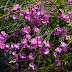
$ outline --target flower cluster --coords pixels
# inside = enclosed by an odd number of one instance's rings
[[[21,5],[17,4],[13,7],[14,8],[10,10],[9,8],[5,9],[4,12],[6,13],[10,13],[8,12],[13,13],[14,10],[21,10]],[[18,13],[14,13],[12,18],[15,20],[18,19]],[[2,17],[6,22],[6,16],[4,15]]]
[[[46,40],[43,41],[44,45],[43,47],[45,47],[41,49],[40,52],[42,54],[49,54],[49,52],[50,52],[48,48],[50,47],[49,41],[46,42]]]
[[[4,44],[4,39],[5,41],[8,37],[8,34],[5,33],[5,31],[1,31],[0,38],[0,48],[6,50],[10,47],[10,44],[8,43]]]
[[[61,18],[62,16],[64,20],[67,21],[70,19],[71,19],[72,11],[70,12],[69,10],[67,15],[64,15],[64,10],[60,9],[59,8],[60,12],[59,14]]]
[[[61,34],[61,37],[65,38],[67,36],[66,32],[67,34],[68,29],[63,27],[62,29],[59,27],[58,26],[54,32],[54,35],[57,35]]]
[[[30,4],[28,5],[26,10],[20,12],[20,15],[23,16],[24,16],[24,18],[28,21],[30,25],[35,26],[33,25],[37,25],[41,23],[44,24],[45,22],[45,24],[49,23],[48,18],[49,20],[50,14],[46,12],[46,8],[44,8],[44,6],[40,3],[42,2],[37,1],[37,6],[34,6]]]
[[[61,42],[61,48],[57,47],[55,50],[55,52],[53,52],[52,56],[53,56],[57,57],[61,52],[62,51],[66,52],[68,48],[66,48],[67,44],[65,42]]]
[[[4,12],[6,13],[11,12],[9,13],[13,13],[13,17],[12,15],[13,20],[17,20],[19,18],[18,15],[19,14],[20,14],[20,18],[22,16],[24,16],[24,19],[32,26],[25,25],[24,28],[20,29],[22,30],[19,29],[16,31],[12,33],[12,37],[17,37],[18,41],[16,44],[16,42],[14,43],[12,42],[10,46],[10,43],[4,43],[4,39],[5,41],[8,37],[8,34],[5,33],[5,31],[1,31],[0,36],[0,48],[6,50],[11,47],[11,49],[12,47],[14,51],[12,53],[13,58],[15,61],[15,62],[21,59],[24,60],[30,60],[29,67],[31,67],[32,70],[35,70],[37,67],[37,65],[33,63],[35,60],[36,53],[30,52],[26,54],[26,52],[22,51],[25,49],[30,51],[31,50],[38,50],[38,53],[42,55],[47,55],[51,52],[50,49],[51,45],[49,44],[51,43],[50,40],[48,41],[43,38],[44,37],[39,36],[35,37],[37,36],[32,36],[32,32],[33,33],[36,35],[39,31],[40,33],[40,30],[37,25],[42,24],[46,24],[46,26],[49,22],[49,19],[50,15],[53,15],[53,12],[57,9],[55,5],[53,5],[51,10],[50,12],[52,13],[48,13],[46,8],[42,5],[41,1],[37,0],[36,3],[35,7],[33,4],[28,4],[28,7],[27,5],[26,10],[23,10],[21,11],[21,5],[17,4],[13,7],[14,8],[10,10],[9,8],[5,9]],[[66,52],[68,50],[67,45],[65,42],[61,42],[60,48],[58,45],[56,48],[53,52],[52,56],[56,57],[55,58],[62,52]],[[54,36],[57,35],[61,35],[62,38],[64,38],[68,35],[67,34],[68,29],[64,27],[63,28],[57,27],[54,31]],[[64,20],[67,21],[70,19],[71,19],[72,11],[68,11],[68,14],[66,15],[65,16],[64,11],[65,10],[59,9],[60,11],[59,15],[61,16],[56,16],[56,21],[59,21],[59,18],[62,17],[63,17]],[[61,63],[58,58],[57,60],[56,58],[55,63],[58,67],[59,65],[60,67]],[[50,5],[49,4],[48,0],[47,2],[42,2],[46,5]],[[6,16],[4,15],[1,17],[5,20],[6,20]],[[19,64],[17,63],[16,62],[15,67],[18,68]],[[45,34],[48,35],[48,33],[51,33],[51,32],[48,32],[46,29]],[[16,11],[19,10],[20,12],[21,13],[17,13],[17,11],[15,14],[15,10]],[[67,0],[69,4],[70,2],[71,4],[71,0]],[[51,0],[51,4],[52,3],[54,2]],[[65,11],[66,13],[67,11],[67,10]],[[22,70],[25,71],[25,69]],[[19,51],[20,49],[20,53]],[[13,12],[14,11],[14,14]],[[51,37],[51,34],[50,35]]]
[[[66,49],[67,44],[65,42],[61,42],[61,47],[62,51],[66,52],[68,49],[67,47]]]

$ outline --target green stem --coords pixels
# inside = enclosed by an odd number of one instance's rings
[[[72,39],[67,45],[68,46],[71,42],[72,44]]]
[[[23,49],[22,47],[20,51],[18,54],[19,55]]]

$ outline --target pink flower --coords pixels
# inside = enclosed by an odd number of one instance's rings
[[[21,7],[23,6],[19,5],[18,9],[21,10]]]
[[[61,28],[59,27],[58,26],[54,32],[54,35],[59,35],[61,32]]]
[[[25,33],[29,33],[31,29],[30,26],[25,25],[24,28],[26,30]]]
[[[61,62],[59,62],[59,59],[56,59],[55,62],[57,66],[60,66],[61,64]]]
[[[37,64],[36,66],[35,64],[31,62],[29,65],[32,69],[33,70],[35,70],[37,68]]]
[[[37,38],[32,38],[31,40],[31,44],[37,44]]]
[[[25,29],[22,28],[20,31],[20,34],[23,35],[25,34]]]
[[[33,26],[33,32],[36,33],[40,31],[38,27],[37,29],[36,25],[34,28]]]
[[[18,50],[20,48],[20,44],[18,43],[16,44],[12,43],[11,46],[13,48],[16,50]]]
[[[18,9],[19,5],[20,4],[16,4],[13,9],[16,10]]]
[[[24,52],[21,52],[19,56],[20,56],[21,59],[26,59],[26,54],[25,56]]]
[[[49,1],[45,1],[47,2],[43,2],[44,4],[49,5]]]
[[[61,42],[61,47],[65,47],[64,48],[68,45],[64,42]]]
[[[15,20],[18,19],[18,13],[14,13],[12,18]]]
[[[51,32],[45,31],[45,34],[47,34]]]
[[[9,45],[11,44],[7,43],[6,42],[4,50],[6,50],[11,46]]]
[[[24,35],[26,33],[30,33],[31,28],[30,27],[30,26],[25,25],[23,30],[23,27],[20,32],[21,35]]]
[[[10,13],[13,13],[12,9],[11,11],[10,9]]]
[[[0,48],[3,49],[4,49],[5,45],[6,44],[0,43]]]
[[[23,16],[24,15],[24,11],[21,11],[20,14],[20,16]]]
[[[59,21],[59,16],[57,16],[56,19],[56,21]]]
[[[49,48],[50,46],[49,41],[46,42],[44,39],[43,44],[44,42],[44,47]]]
[[[44,49],[42,48],[40,51],[40,53],[46,55],[44,54],[49,54],[49,52],[50,52],[48,48]]]
[[[17,31],[12,33],[12,37],[18,37],[18,32]]]
[[[50,52],[48,48],[47,47],[43,53],[44,54],[49,54],[49,52]]]
[[[3,41],[4,39],[4,38],[0,33],[0,41]]]
[[[8,13],[9,12],[9,8],[7,9],[5,9],[5,13]]]
[[[68,0],[66,1],[70,4],[72,0]]]
[[[6,20],[6,16],[4,14],[2,17],[4,20],[5,22]]]
[[[26,38],[29,39],[31,39],[31,35],[30,34],[26,34]]]
[[[58,57],[56,56],[60,53],[56,52],[58,53],[53,52],[52,56]]]
[[[51,11],[53,11],[57,9],[56,6],[53,6]]]
[[[27,39],[25,38],[26,39],[22,39],[21,42],[22,43],[24,44],[27,43]]]
[[[13,51],[12,54],[13,56],[16,55],[16,51]]]
[[[18,58],[18,54],[17,56],[16,51],[13,51],[12,56],[13,54],[13,60],[14,58],[17,62]]]
[[[60,53],[61,53],[62,49],[58,47],[54,50],[56,51]]]
[[[35,54],[34,53],[30,53],[28,56],[28,59],[33,60],[34,60],[35,56]]]
[[[67,35],[66,33],[61,33],[61,37],[65,38]]]
[[[61,47],[62,51],[66,52],[68,49],[69,48],[62,48]]]
[[[13,9],[16,10],[18,9],[21,10],[21,5],[17,4],[16,4]]]
[[[59,9],[61,13],[59,13],[60,17],[63,17],[64,15],[64,10],[60,9]]]

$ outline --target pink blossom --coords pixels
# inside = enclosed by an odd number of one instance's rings
[[[49,54],[49,52],[50,52],[48,48],[44,49],[42,48],[40,51],[40,53],[46,55],[44,54]]]
[[[34,53],[30,53],[28,56],[28,59],[33,60],[34,60],[35,56],[35,54]]]
[[[64,48],[68,45],[64,42],[61,42],[61,47],[65,47]]]
[[[56,51],[60,53],[61,53],[62,49],[58,47],[54,50]]]
[[[37,44],[37,38],[32,38],[31,40],[31,44]]]
[[[21,9],[21,5],[17,4],[12,8],[15,10],[19,9],[20,11]]]
[[[59,27],[58,26],[54,32],[54,35],[59,35],[61,32],[61,28]]]
[[[38,27],[37,29],[36,25],[34,28],[33,26],[33,32],[36,33],[40,31]]]
[[[35,70],[37,68],[37,64],[36,66],[35,64],[31,62],[29,65],[32,69],[33,70]]]
[[[21,52],[19,56],[20,56],[21,59],[26,59],[26,54],[25,56],[24,52]]]
[[[6,16],[4,14],[2,17],[4,20],[5,22],[6,20]]]
[[[56,56],[60,53],[56,52],[58,53],[54,52],[53,52],[52,56],[58,57]]]
[[[18,19],[18,13],[14,13],[12,18],[15,20]]]
[[[16,51],[13,51],[12,56],[13,54],[13,60],[14,58],[17,62],[18,58],[18,54],[17,56]]]
[[[9,8],[7,9],[5,9],[5,13],[8,13],[9,12]]]
[[[59,59],[56,59],[55,62],[57,66],[60,66],[61,64],[61,62],[59,62]]]

